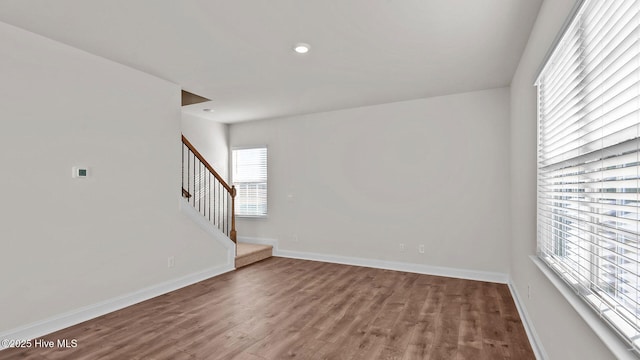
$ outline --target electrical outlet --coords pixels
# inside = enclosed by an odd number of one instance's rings
[[[168,256],[167,264],[168,268],[173,268],[175,265],[175,260],[174,256],[170,256],[169,258]]]
[[[293,234],[292,237],[293,242],[298,242],[299,240],[299,239],[297,234]]]
[[[425,246],[424,244],[420,244],[418,249],[419,253],[420,253],[424,254],[425,252]]]
[[[404,243],[400,243],[399,245],[401,253],[402,252],[406,251],[405,250],[405,245]]]

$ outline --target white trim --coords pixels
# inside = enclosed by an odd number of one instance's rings
[[[215,226],[211,223],[185,199],[181,197],[180,199],[179,206],[180,211],[190,218],[206,232],[212,236],[217,241],[225,247],[227,251],[227,265],[234,267],[235,265],[235,261],[236,247],[234,242]]]
[[[259,149],[264,148],[268,149],[268,147],[265,143],[264,145],[255,145],[237,146],[232,146],[231,148],[232,152],[234,150],[240,150],[255,149]]]
[[[509,278],[507,274],[501,273],[443,267],[425,265],[421,264],[399,262],[334,255],[317,253],[282,250],[279,247],[277,239],[268,238],[246,237],[238,237],[238,241],[247,243],[269,245],[273,245],[273,256],[326,262],[375,268],[408,272],[440,276],[507,284]]]
[[[638,360],[638,357],[635,356],[624,341],[595,313],[589,305],[588,305],[561,279],[541,260],[536,255],[531,255],[530,258],[534,263],[564,297],[567,301],[575,310],[616,357],[620,360]]]
[[[269,218],[268,215],[240,215],[236,214],[236,218],[239,219],[251,219],[266,220]]]
[[[176,290],[187,286],[234,270],[233,265],[226,264],[221,266],[211,268],[175,279],[158,284],[94,304],[83,307],[39,321],[0,333],[0,350],[3,349],[1,340],[7,339],[22,340],[27,340],[37,338],[51,333],[109,313]]]
[[[36,338],[80,323],[152,298],[213,277],[235,270],[235,244],[218,229],[213,226],[196,210],[184,199],[180,197],[179,210],[197,224],[217,241],[225,247],[227,254],[225,264],[161,283],[127,294],[73,310],[39,321],[0,333],[0,339],[22,339],[26,340]],[[0,350],[4,349],[0,341]]]
[[[517,310],[534,353],[537,360],[544,360],[548,359],[548,356],[542,345],[542,343],[533,325],[529,320],[529,316],[525,306],[522,302],[516,287],[513,283],[511,279],[509,279],[508,286],[517,309]]]
[[[536,86],[542,73],[547,65],[553,53],[560,43],[570,25],[575,17],[578,15],[579,11],[584,4],[586,0],[576,0],[566,19],[565,20],[556,36],[552,42],[540,65],[535,74],[534,81],[534,86]]]
[[[234,157],[236,151],[249,150],[264,149],[266,152],[265,162],[266,176],[264,183],[266,183],[266,197],[265,201],[266,207],[264,214],[241,214],[236,206],[235,218],[246,219],[250,219],[267,220],[269,213],[269,196],[270,192],[269,187],[269,147],[266,145],[244,146],[231,146],[229,152],[230,184],[235,187],[236,180],[234,176],[236,164]]]
[[[507,284],[508,280],[508,275],[504,273],[491,272],[443,267],[419,264],[370,259],[305,252],[274,249],[273,255],[280,257],[300,259],[359,266],[423,274],[473,280]]]

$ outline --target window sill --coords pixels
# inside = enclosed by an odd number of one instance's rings
[[[541,260],[535,255],[529,256],[533,262],[563,296],[608,348],[618,359],[639,360],[628,348],[628,345],[593,311],[591,307],[584,302],[572,289]]]
[[[236,218],[239,219],[265,219],[265,220],[269,217],[266,215],[262,216],[258,216],[242,215],[236,215]]]

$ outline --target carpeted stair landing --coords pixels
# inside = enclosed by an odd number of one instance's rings
[[[238,242],[236,246],[236,252],[235,265],[236,269],[246,266],[259,261],[263,260],[272,256],[272,245],[262,245],[256,244],[242,243]]]

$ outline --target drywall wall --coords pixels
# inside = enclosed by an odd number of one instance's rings
[[[533,85],[537,71],[557,34],[574,4],[575,0],[546,0],[542,6],[511,86],[511,152],[511,240],[511,271],[512,280],[530,317],[530,321],[538,334],[542,346],[550,359],[597,359],[602,360],[615,358],[529,258],[536,250],[536,91]],[[531,288],[531,297],[527,297],[529,284]]]
[[[264,219],[238,219],[238,236],[278,239],[280,250],[325,254],[493,272],[507,273],[508,235],[508,88],[490,90],[299,116],[230,125],[230,142],[233,147],[268,145],[268,217]],[[425,245],[425,254],[417,252],[420,244]]]
[[[180,86],[171,83],[8,25],[0,23],[0,160],[2,166],[0,214],[0,274],[2,278],[0,294],[0,333],[53,317],[218,266],[226,263],[226,249],[212,240],[186,216],[179,211],[180,177]],[[89,166],[90,178],[72,179],[72,166]],[[175,256],[175,267],[168,268],[168,256]]]
[[[183,134],[195,147],[224,179],[228,181],[229,167],[228,125],[190,114],[182,113],[182,124],[181,129]]]

